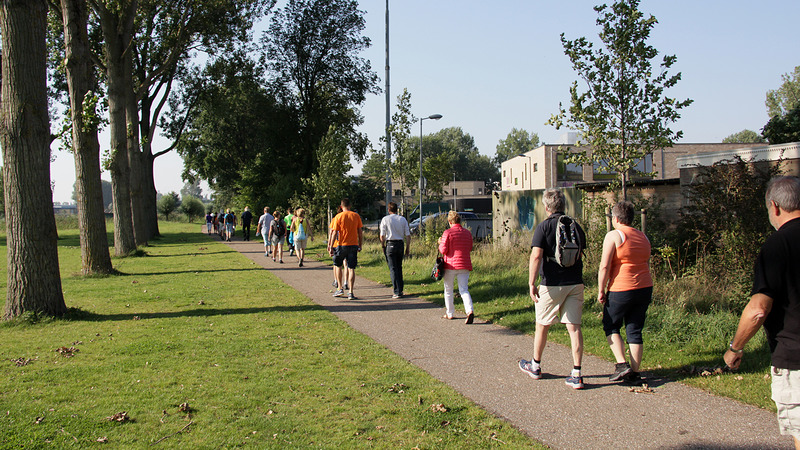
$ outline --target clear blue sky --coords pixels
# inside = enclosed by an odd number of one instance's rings
[[[568,103],[568,87],[577,78],[563,52],[559,36],[563,32],[569,40],[583,36],[597,42],[596,13],[591,8],[600,1],[574,0],[567,2],[524,0],[477,1],[390,0],[391,88],[392,101],[405,87],[410,91],[415,116],[444,115],[440,121],[424,121],[424,134],[456,125],[472,136],[482,154],[494,155],[496,145],[514,127],[538,133],[543,142],[555,142],[563,132],[543,124],[557,110],[559,102]],[[682,142],[719,142],[725,137],[746,128],[759,132],[768,119],[764,103],[766,91],[780,86],[781,76],[800,64],[800,47],[796,33],[800,4],[797,0],[730,1],[643,0],[639,9],[659,19],[649,42],[662,53],[678,56],[673,71],[681,71],[683,79],[668,95],[695,100],[674,127],[684,131]],[[360,8],[366,12],[367,34],[373,45],[365,54],[384,86],[385,0],[360,0]],[[377,148],[385,126],[384,94],[370,96],[361,109],[365,119],[362,129]],[[70,201],[74,179],[72,155],[58,151],[51,173],[56,184],[54,201]],[[179,191],[183,184],[180,178],[182,163],[176,154],[156,160],[156,187],[160,192]]]

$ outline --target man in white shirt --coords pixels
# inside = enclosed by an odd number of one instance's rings
[[[410,244],[411,234],[407,220],[403,217],[397,214],[398,208],[397,203],[389,202],[388,209],[389,214],[383,218],[380,224],[380,240],[386,257],[392,283],[393,287],[393,299],[401,298],[404,295],[403,290],[404,285],[402,269],[402,261],[405,256],[409,256],[410,252]]]
[[[271,244],[268,238],[268,233],[270,225],[275,218],[270,214],[270,208],[265,206],[264,210],[264,214],[260,217],[258,221],[257,230],[256,234],[262,236],[264,241],[265,257],[269,257],[271,253]]]

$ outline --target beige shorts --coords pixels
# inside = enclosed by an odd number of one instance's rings
[[[295,249],[306,249],[307,245],[307,239],[295,239],[294,242]]]
[[[796,438],[800,439],[800,370],[793,370],[771,367],[772,383],[772,399],[776,403],[779,428],[782,435],[790,435]]]
[[[584,284],[560,286],[539,286],[539,301],[534,303],[535,307],[536,323],[543,325],[552,325],[560,317],[560,323],[580,325],[581,321],[584,298]]]

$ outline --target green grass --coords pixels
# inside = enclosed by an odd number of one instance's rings
[[[122,276],[79,277],[80,257],[76,230],[60,230],[59,260],[65,297],[71,312],[67,318],[37,320],[31,316],[0,325],[0,447],[90,447],[103,437],[116,448],[144,448],[154,443],[167,448],[224,448],[246,446],[254,448],[323,447],[459,448],[537,445],[524,435],[349,326],[228,247],[197,233],[194,225],[161,223],[162,236],[145,249],[146,256],[113,260]],[[0,290],[5,291],[5,257],[0,262]],[[131,420],[122,423],[106,419],[124,411]],[[62,347],[78,349],[70,358],[55,351]],[[433,404],[443,404],[447,412],[432,411]]]
[[[715,374],[713,370],[724,366],[722,355],[737,327],[739,315],[727,309],[710,307],[694,312],[686,298],[701,290],[700,281],[682,280],[678,283],[657,279],[644,333],[645,345],[643,369],[714,393],[774,411],[776,407],[770,398],[769,365],[769,353],[764,334],[760,333],[748,344],[741,369],[736,373]],[[535,316],[527,287],[529,251],[528,247],[495,248],[486,244],[477,244],[472,256],[473,271],[469,277],[476,317],[532,335],[535,329]],[[412,243],[412,257],[404,262],[405,292],[444,306],[442,282],[433,282],[429,275],[435,256],[434,239],[414,239]],[[601,322],[602,309],[597,302],[596,264],[591,264],[591,254],[583,275],[586,287],[583,322],[585,352],[609,360],[608,371],[612,370],[613,357],[606,341]],[[391,285],[387,267],[374,233],[367,233],[365,248],[360,254],[358,274],[387,285]],[[553,326],[548,337],[553,341],[569,346],[569,337],[564,326]],[[310,253],[323,257],[318,243]],[[532,349],[522,349],[521,357],[530,357]],[[706,368],[712,375],[702,375]],[[456,300],[457,309],[463,308]]]

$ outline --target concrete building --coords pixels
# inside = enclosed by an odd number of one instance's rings
[[[451,181],[443,187],[444,193],[441,201],[448,203],[450,207],[462,211],[471,211],[481,214],[491,213],[491,189],[487,189],[485,181]],[[405,198],[406,205],[412,205],[416,206],[419,200],[419,194],[415,186],[412,188],[401,190],[399,180],[392,180],[393,191],[392,200],[400,206]],[[425,202],[427,205],[429,198],[425,197]]]
[[[575,144],[546,144],[501,163],[501,191],[524,190],[536,190],[554,187],[570,187],[586,183],[603,183],[615,178],[615,174],[601,171],[597,164],[578,165],[565,163],[562,151],[576,149]],[[696,143],[694,144],[676,144],[672,147],[657,150],[638,163],[637,170],[642,173],[655,173],[655,177],[638,177],[634,174],[631,178],[632,181],[652,180],[676,180],[680,178],[680,171],[677,162],[678,158],[703,153],[740,149],[748,144],[734,143]]]
[[[741,148],[683,156],[676,158],[676,164],[680,174],[680,186],[687,186],[693,184],[703,167],[709,167],[715,164],[730,161],[734,161],[737,157],[746,162],[751,162],[757,165],[761,164],[774,165],[780,162],[786,175],[800,176],[800,142],[771,145],[764,145],[756,147]]]

